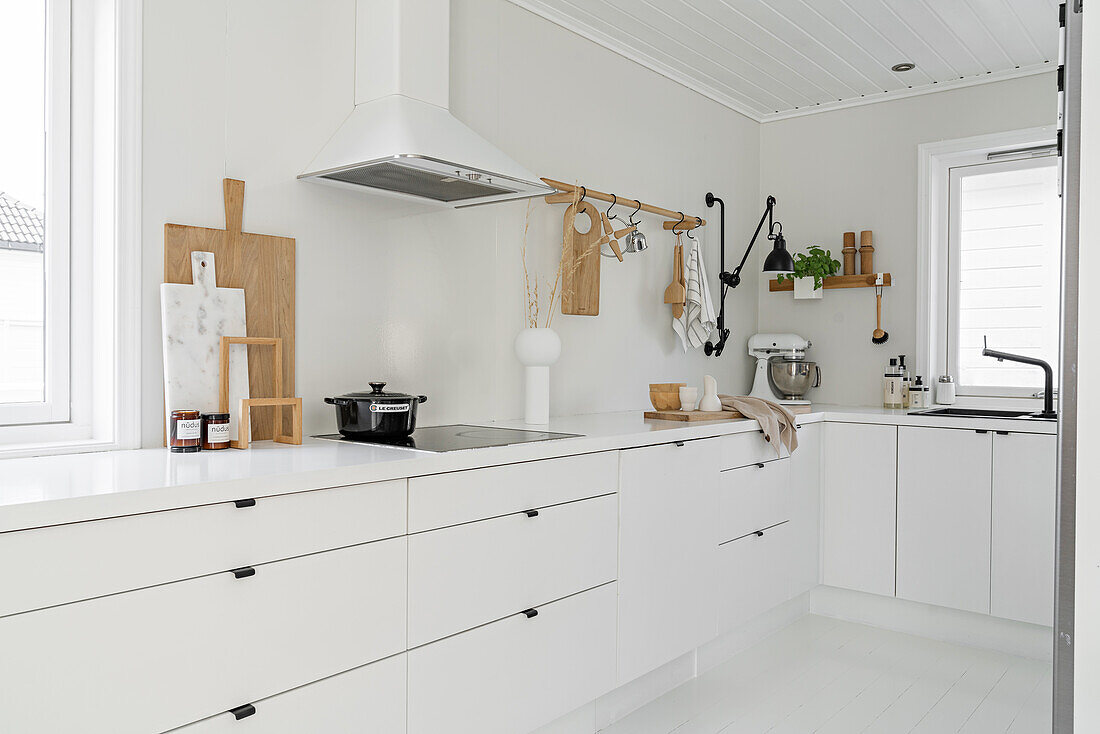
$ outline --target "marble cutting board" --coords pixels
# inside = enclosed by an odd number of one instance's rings
[[[168,283],[161,284],[162,330],[166,420],[173,410],[196,409],[203,413],[219,411],[220,341],[222,336],[246,336],[245,293],[243,289],[217,287],[214,252],[192,251],[192,285]],[[232,408],[249,395],[247,345],[231,345],[230,350],[229,403],[231,435],[237,436],[237,414]]]

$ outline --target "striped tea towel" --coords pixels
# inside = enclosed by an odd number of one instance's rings
[[[693,243],[688,259],[686,282],[686,302],[681,318],[673,320],[673,330],[679,335],[685,353],[689,345],[693,348],[699,348],[704,344],[716,326],[716,317],[710,293],[699,240],[697,238]]]

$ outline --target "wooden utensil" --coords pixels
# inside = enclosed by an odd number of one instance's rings
[[[878,346],[887,342],[889,337],[888,333],[882,329],[882,285],[876,285],[877,321],[877,326],[872,335],[872,342]]]
[[[600,240],[601,245],[605,243],[609,244],[619,262],[623,262],[623,256],[611,223],[605,211],[601,215],[604,231],[604,235]]]
[[[719,412],[709,411],[701,411],[664,410],[660,411],[645,411],[643,415],[645,420],[665,420],[685,422],[714,421],[739,419],[744,417],[740,412],[725,410]]]
[[[673,305],[673,314],[677,319],[682,315],[683,307],[686,297],[686,290],[682,281],[682,254],[680,244],[674,247],[674,263],[673,280],[666,288],[664,294],[664,303]]]
[[[247,334],[281,338],[283,343],[283,382],[286,395],[275,395],[273,363],[257,350],[248,356],[249,385],[252,394],[279,397],[293,396],[295,389],[295,242],[293,238],[242,232],[244,182],[226,178],[223,182],[226,229],[217,229],[171,224],[165,224],[165,283],[191,283],[191,253],[196,250],[215,253],[217,265],[217,286],[245,289]],[[251,415],[252,440],[272,439],[276,434],[272,410],[259,410]],[[279,433],[289,435],[294,429],[288,410]]]
[[[601,260],[598,242],[600,238],[600,213],[589,201],[582,201],[577,204],[571,204],[566,210],[563,222],[563,256],[565,260],[562,275],[561,309],[563,314],[597,316],[599,311],[600,271]],[[591,223],[588,232],[580,233],[575,228],[575,219],[583,213],[589,216]]]

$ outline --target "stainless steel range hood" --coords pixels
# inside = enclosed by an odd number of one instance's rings
[[[356,0],[356,106],[299,178],[366,192],[411,199],[458,208],[543,195],[555,191],[455,117],[449,112],[449,0]]]

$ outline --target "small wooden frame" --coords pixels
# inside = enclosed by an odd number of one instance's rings
[[[277,433],[273,438],[274,442],[298,445],[302,444],[302,398],[249,398],[240,400],[238,419],[238,439],[229,441],[232,448],[245,449],[249,448],[249,435],[250,411],[252,407],[275,406],[281,419],[282,407],[288,407],[292,408],[292,435],[284,435]]]
[[[265,407],[272,406],[276,408],[275,431],[274,442],[298,445],[302,444],[302,398],[283,397],[283,379],[282,360],[283,344],[281,338],[259,337],[241,337],[223,336],[221,340],[220,353],[220,365],[219,404],[222,412],[229,412],[229,370],[230,346],[236,344],[251,346],[273,346],[273,382],[275,397],[240,399],[238,418],[238,438],[229,442],[232,448],[246,449],[249,447],[250,423],[250,412],[252,407]],[[287,435],[281,433],[284,406],[292,408],[291,434]]]
[[[829,276],[823,279],[823,289],[854,288],[875,287],[878,274],[871,274]],[[772,278],[769,282],[769,292],[794,291],[794,281],[786,280],[781,283]],[[892,286],[891,273],[883,273],[883,286]]]

